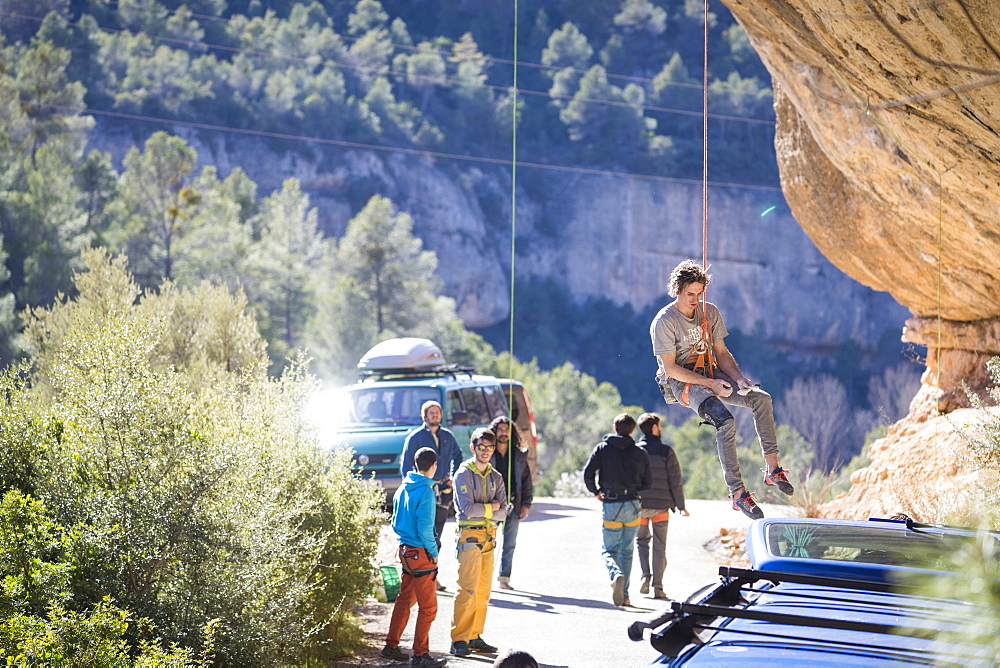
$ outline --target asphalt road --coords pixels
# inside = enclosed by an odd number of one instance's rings
[[[639,594],[640,574],[637,555],[633,564],[632,582],[629,593],[632,607],[617,607],[612,604],[610,583],[601,555],[601,504],[595,499],[537,498],[528,519],[521,523],[511,579],[515,592],[493,588],[483,639],[499,647],[501,653],[513,647],[531,652],[543,667],[641,666],[650,664],[658,655],[647,642],[631,642],[625,630],[632,621],[665,607],[665,602]],[[745,528],[751,520],[730,508],[729,502],[691,500],[686,504],[691,516],[672,515],[667,538],[667,570],[663,581],[668,596],[682,600],[705,585],[718,580],[719,561],[705,546],[718,537],[721,529]],[[449,591],[439,594],[439,611],[431,630],[431,654],[446,656],[450,646],[450,626],[455,592],[456,566],[453,538],[454,523],[451,519],[445,529],[445,543],[439,564],[440,578]],[[449,666],[491,666],[496,655],[473,655],[464,658],[450,657]],[[412,643],[412,630],[416,607],[400,647],[409,653]],[[762,506],[767,515],[785,514],[782,507]],[[499,552],[495,564],[499,570]]]

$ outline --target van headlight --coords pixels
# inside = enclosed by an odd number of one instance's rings
[[[357,461],[361,466],[365,466],[369,464],[370,460],[369,456],[365,454],[362,454],[357,457]]]

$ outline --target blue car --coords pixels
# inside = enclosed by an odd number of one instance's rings
[[[775,518],[754,521],[748,530],[746,542],[751,564],[749,569],[720,567],[721,580],[699,591],[685,602],[673,601],[669,609],[633,623],[628,630],[632,641],[646,638],[661,655],[656,665],[683,666],[856,666],[920,665],[997,666],[992,649],[937,641],[939,632],[961,631],[975,616],[992,613],[964,600],[931,597],[916,588],[908,575],[926,573],[962,578],[951,557],[960,542],[977,540],[975,530],[917,523],[910,520],[877,520],[861,521]],[[999,541],[1000,533],[987,533],[985,540]]]

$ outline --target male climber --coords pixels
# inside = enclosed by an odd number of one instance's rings
[[[712,277],[698,264],[688,259],[676,266],[669,277],[668,294],[676,299],[658,312],[650,326],[653,352],[658,361],[657,381],[667,403],[681,403],[693,410],[717,430],[717,449],[733,508],[754,519],[763,517],[763,513],[744,486],[737,455],[735,421],[726,404],[751,408],[766,467],[762,469],[765,484],[775,486],[788,496],[795,492],[778,462],[778,451],[771,397],[743,375],[724,342],[728,333],[718,308],[704,299],[705,289]]]

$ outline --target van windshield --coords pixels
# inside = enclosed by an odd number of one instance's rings
[[[440,392],[434,388],[426,387],[373,387],[355,389],[349,393],[349,400],[341,406],[341,414],[336,416],[336,421],[341,424],[366,424],[419,425],[423,423],[420,411],[422,404],[430,400],[440,401]]]

